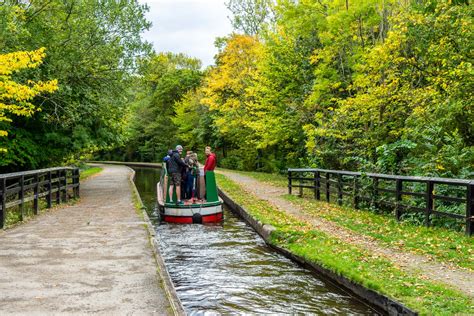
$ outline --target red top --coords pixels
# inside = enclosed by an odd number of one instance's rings
[[[216,165],[216,155],[213,153],[212,153],[208,156],[207,156],[204,168],[205,173],[207,171],[212,171],[215,169]]]

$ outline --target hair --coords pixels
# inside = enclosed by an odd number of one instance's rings
[[[205,149],[209,149],[209,151],[212,151],[212,148],[210,146],[206,146]]]
[[[178,150],[183,150],[183,147],[181,145],[177,145],[175,149]]]

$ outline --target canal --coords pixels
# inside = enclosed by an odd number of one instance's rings
[[[342,290],[308,270],[302,268],[295,263],[268,247],[258,234],[242,220],[226,209],[223,223],[216,225],[188,225],[160,224],[155,204],[155,188],[161,172],[157,169],[145,168],[134,168],[136,172],[136,185],[157,233],[159,240],[160,250],[179,297],[187,313],[191,315],[212,314],[257,314],[268,313],[336,315],[372,315],[377,314],[371,308]]]

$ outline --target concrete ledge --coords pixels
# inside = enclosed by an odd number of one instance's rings
[[[135,175],[135,171],[129,167],[132,173],[129,180],[135,195],[140,205],[140,209],[149,235],[150,244],[151,244],[153,253],[157,264],[158,272],[160,276],[163,281],[163,286],[171,306],[173,310],[174,315],[186,315],[182,304],[178,296],[162,257],[159,251],[159,247],[155,231],[146,211],[146,207],[145,207],[134,182]]]
[[[324,267],[313,262],[308,261],[302,257],[296,255],[283,248],[276,246],[270,242],[270,235],[276,229],[270,225],[264,225],[251,216],[247,210],[233,201],[226,193],[219,188],[218,191],[225,204],[230,210],[238,215],[246,221],[264,240],[269,246],[288,258],[298,263],[304,267],[316,272],[330,282],[347,291],[355,296],[360,298],[365,302],[374,307],[377,312],[390,315],[418,315],[418,313],[410,309],[399,302],[375,291],[356,283],[341,275],[339,275]]]

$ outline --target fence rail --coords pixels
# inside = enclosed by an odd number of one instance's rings
[[[59,204],[63,201],[67,202],[70,190],[73,198],[79,197],[80,179],[79,168],[67,167],[58,167],[52,168],[29,171],[4,174],[0,174],[0,229],[5,227],[7,218],[7,209],[17,206],[19,207],[19,220],[22,221],[25,214],[25,207],[26,203],[33,201],[33,213],[37,215],[40,208],[40,199],[45,198],[47,205],[47,209],[51,207],[53,203]]]
[[[430,227],[433,216],[446,217],[464,221],[466,234],[470,236],[474,233],[474,180],[427,177],[404,176],[320,169],[288,169],[288,190],[291,195],[293,188],[298,188],[301,197],[304,189],[312,189],[315,199],[319,200],[323,199],[331,203],[335,197],[338,204],[342,205],[345,197],[355,209],[359,209],[362,203],[378,209],[383,208],[393,210],[397,220],[401,219],[402,214],[411,212],[424,213],[424,224]],[[446,210],[453,209],[460,210],[460,206],[466,210],[461,212],[450,212]]]

